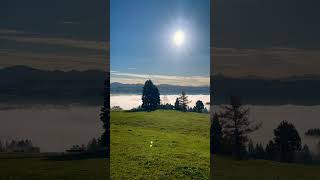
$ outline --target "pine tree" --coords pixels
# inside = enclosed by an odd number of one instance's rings
[[[176,98],[176,100],[174,106],[175,111],[176,110],[180,110],[180,103],[179,98]]]
[[[143,88],[142,101],[143,102],[142,107],[143,108],[148,111],[153,111],[157,109],[159,107],[160,103],[160,94],[158,89],[153,83],[151,80],[147,80]]]
[[[222,131],[224,135],[231,143],[232,148],[234,157],[237,159],[242,159],[244,156],[246,152],[246,143],[248,140],[248,134],[260,128],[261,124],[256,124],[252,121],[249,121],[248,117],[249,109],[242,106],[239,97],[233,97],[233,95],[230,99],[231,105],[229,106],[222,106],[222,110],[219,115],[219,116],[221,120],[223,131]]]
[[[255,146],[254,148],[253,142],[251,139],[248,144],[248,153],[249,157],[250,157],[255,159],[256,157]]]
[[[194,111],[199,113],[203,112],[204,108],[205,108],[203,102],[200,100],[199,99],[196,103],[196,106],[194,107]]]
[[[307,164],[311,163],[312,161],[312,156],[308,146],[305,144],[302,149],[303,157],[303,162]]]
[[[273,141],[269,141],[269,143],[267,144],[265,149],[266,153],[266,158],[270,160],[276,160],[277,158],[277,152],[275,148],[274,142]]]
[[[294,157],[294,153],[301,150],[301,139],[298,132],[294,126],[294,125],[286,121],[282,121],[278,127],[274,130],[274,141],[275,147],[280,156],[280,161],[291,162],[293,161]]]
[[[221,123],[220,125],[218,114],[214,113],[212,117],[210,131],[210,150],[211,154],[217,154],[221,153],[222,149],[222,130]]]
[[[179,98],[179,102],[181,110],[185,112],[185,110],[186,112],[188,108],[188,104],[192,102],[188,100],[188,96],[185,95],[187,94],[183,91],[182,90],[182,94]]]
[[[107,158],[111,157],[110,156],[110,121],[109,123],[110,117],[110,98],[109,94],[110,86],[109,78],[108,77],[105,81],[104,96],[104,104],[100,111],[100,120],[103,124],[103,127],[104,131],[99,140],[99,144],[106,149]]]

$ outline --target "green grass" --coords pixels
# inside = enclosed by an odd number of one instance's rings
[[[172,111],[161,111],[151,112],[127,112],[121,111],[115,112],[111,112],[111,175],[112,179],[208,179],[210,159],[209,150],[209,118],[207,114],[187,113]],[[214,159],[214,180],[308,180],[320,180],[320,166],[290,164],[261,160],[236,161],[228,157],[215,156]],[[150,141],[153,141],[153,147],[150,148]]]
[[[214,159],[214,179],[221,180],[320,180],[320,166],[281,163],[271,161],[261,160],[236,161],[230,158],[226,157],[222,157],[216,156]]]
[[[174,111],[159,111],[152,112],[111,112],[111,175],[112,179],[195,179],[208,179],[209,175],[210,154],[209,149],[209,115],[205,114],[191,113],[186,113]],[[151,141],[153,141],[153,146],[150,148]]]
[[[105,180],[107,176],[107,159],[95,159],[73,160],[54,160],[49,158],[53,155],[45,154],[7,154],[0,153],[0,180],[63,180],[61,179],[68,180]]]

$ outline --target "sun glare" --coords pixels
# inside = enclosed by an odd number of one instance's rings
[[[176,31],[174,34],[173,39],[174,44],[178,47],[179,47],[184,43],[185,37],[185,33],[183,31],[179,30],[180,31]]]

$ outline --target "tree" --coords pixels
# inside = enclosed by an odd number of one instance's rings
[[[179,98],[180,110],[185,111],[183,112],[187,111],[188,107],[188,105],[191,101],[188,100],[188,96],[185,95],[187,94],[183,91],[182,90],[182,94]]]
[[[99,140],[99,144],[106,149],[107,158],[111,157],[110,156],[110,121],[109,123],[110,117],[110,95],[109,97],[110,85],[109,78],[106,78],[105,82],[104,95],[104,104],[102,108],[100,110],[100,120],[103,124],[103,127],[104,131]]]
[[[286,121],[282,121],[279,126],[275,129],[274,130],[274,142],[275,148],[279,153],[280,157],[280,161],[291,162],[293,161],[294,157],[294,153],[301,150],[301,139],[298,132],[293,124],[290,123]]]
[[[246,144],[248,140],[248,134],[260,128],[261,124],[256,124],[248,119],[249,110],[248,108],[244,108],[241,104],[240,98],[232,96],[231,98],[230,96],[230,106],[222,106],[221,109],[219,117],[221,117],[221,121],[223,125],[222,127],[222,131],[226,139],[229,139],[230,142],[232,147],[233,154],[236,159],[242,159],[244,156],[246,152]]]
[[[303,158],[303,162],[307,164],[311,163],[312,161],[312,156],[308,146],[305,144],[302,149]]]
[[[94,138],[88,142],[87,148],[86,148],[88,152],[97,152],[95,151],[99,150],[99,146],[98,141]]]
[[[267,144],[265,149],[266,153],[266,158],[270,160],[273,160],[277,159],[277,152],[273,141],[269,141],[269,143]]]
[[[180,110],[180,103],[179,98],[176,98],[176,100],[174,106],[175,111],[176,110]]]
[[[255,150],[256,156],[255,158],[258,159],[266,159],[266,154],[264,148],[262,144],[256,144]]]
[[[254,145],[252,140],[250,140],[248,144],[248,153],[249,157],[256,158],[256,153]]]
[[[221,147],[222,143],[221,144],[222,138],[222,128],[220,124],[218,114],[214,113],[212,117],[210,131],[210,150],[211,154],[217,154],[221,153],[222,149]]]
[[[143,108],[148,111],[152,111],[157,109],[160,104],[160,94],[158,89],[153,83],[151,80],[147,80],[143,88],[142,99],[143,105],[142,103],[142,108]]]
[[[200,100],[199,99],[196,103],[196,106],[194,107],[194,111],[199,113],[203,112],[204,108],[204,105],[202,101]]]
[[[3,145],[1,139],[0,142],[0,152],[4,152],[5,150],[5,149]]]

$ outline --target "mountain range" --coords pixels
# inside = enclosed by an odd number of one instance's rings
[[[24,104],[37,103],[42,103],[51,104],[60,103],[102,104],[103,100],[104,83],[106,76],[105,71],[96,70],[78,71],[74,70],[70,71],[61,71],[57,70],[51,71],[37,69],[25,66],[13,66],[0,69],[0,104],[20,103]],[[298,76],[279,79],[266,79],[259,77],[242,77],[236,78],[226,77],[222,75],[216,75],[212,77],[211,93],[214,104],[221,104],[228,103],[230,95],[240,96],[244,105],[245,104],[272,105],[294,104],[297,105],[318,105],[320,101],[320,77],[312,75]],[[189,94],[197,94],[210,95],[210,87],[200,87],[159,84],[158,87],[161,94],[181,94],[182,90]],[[126,84],[115,82],[110,84],[110,94],[141,94],[143,84]]]

